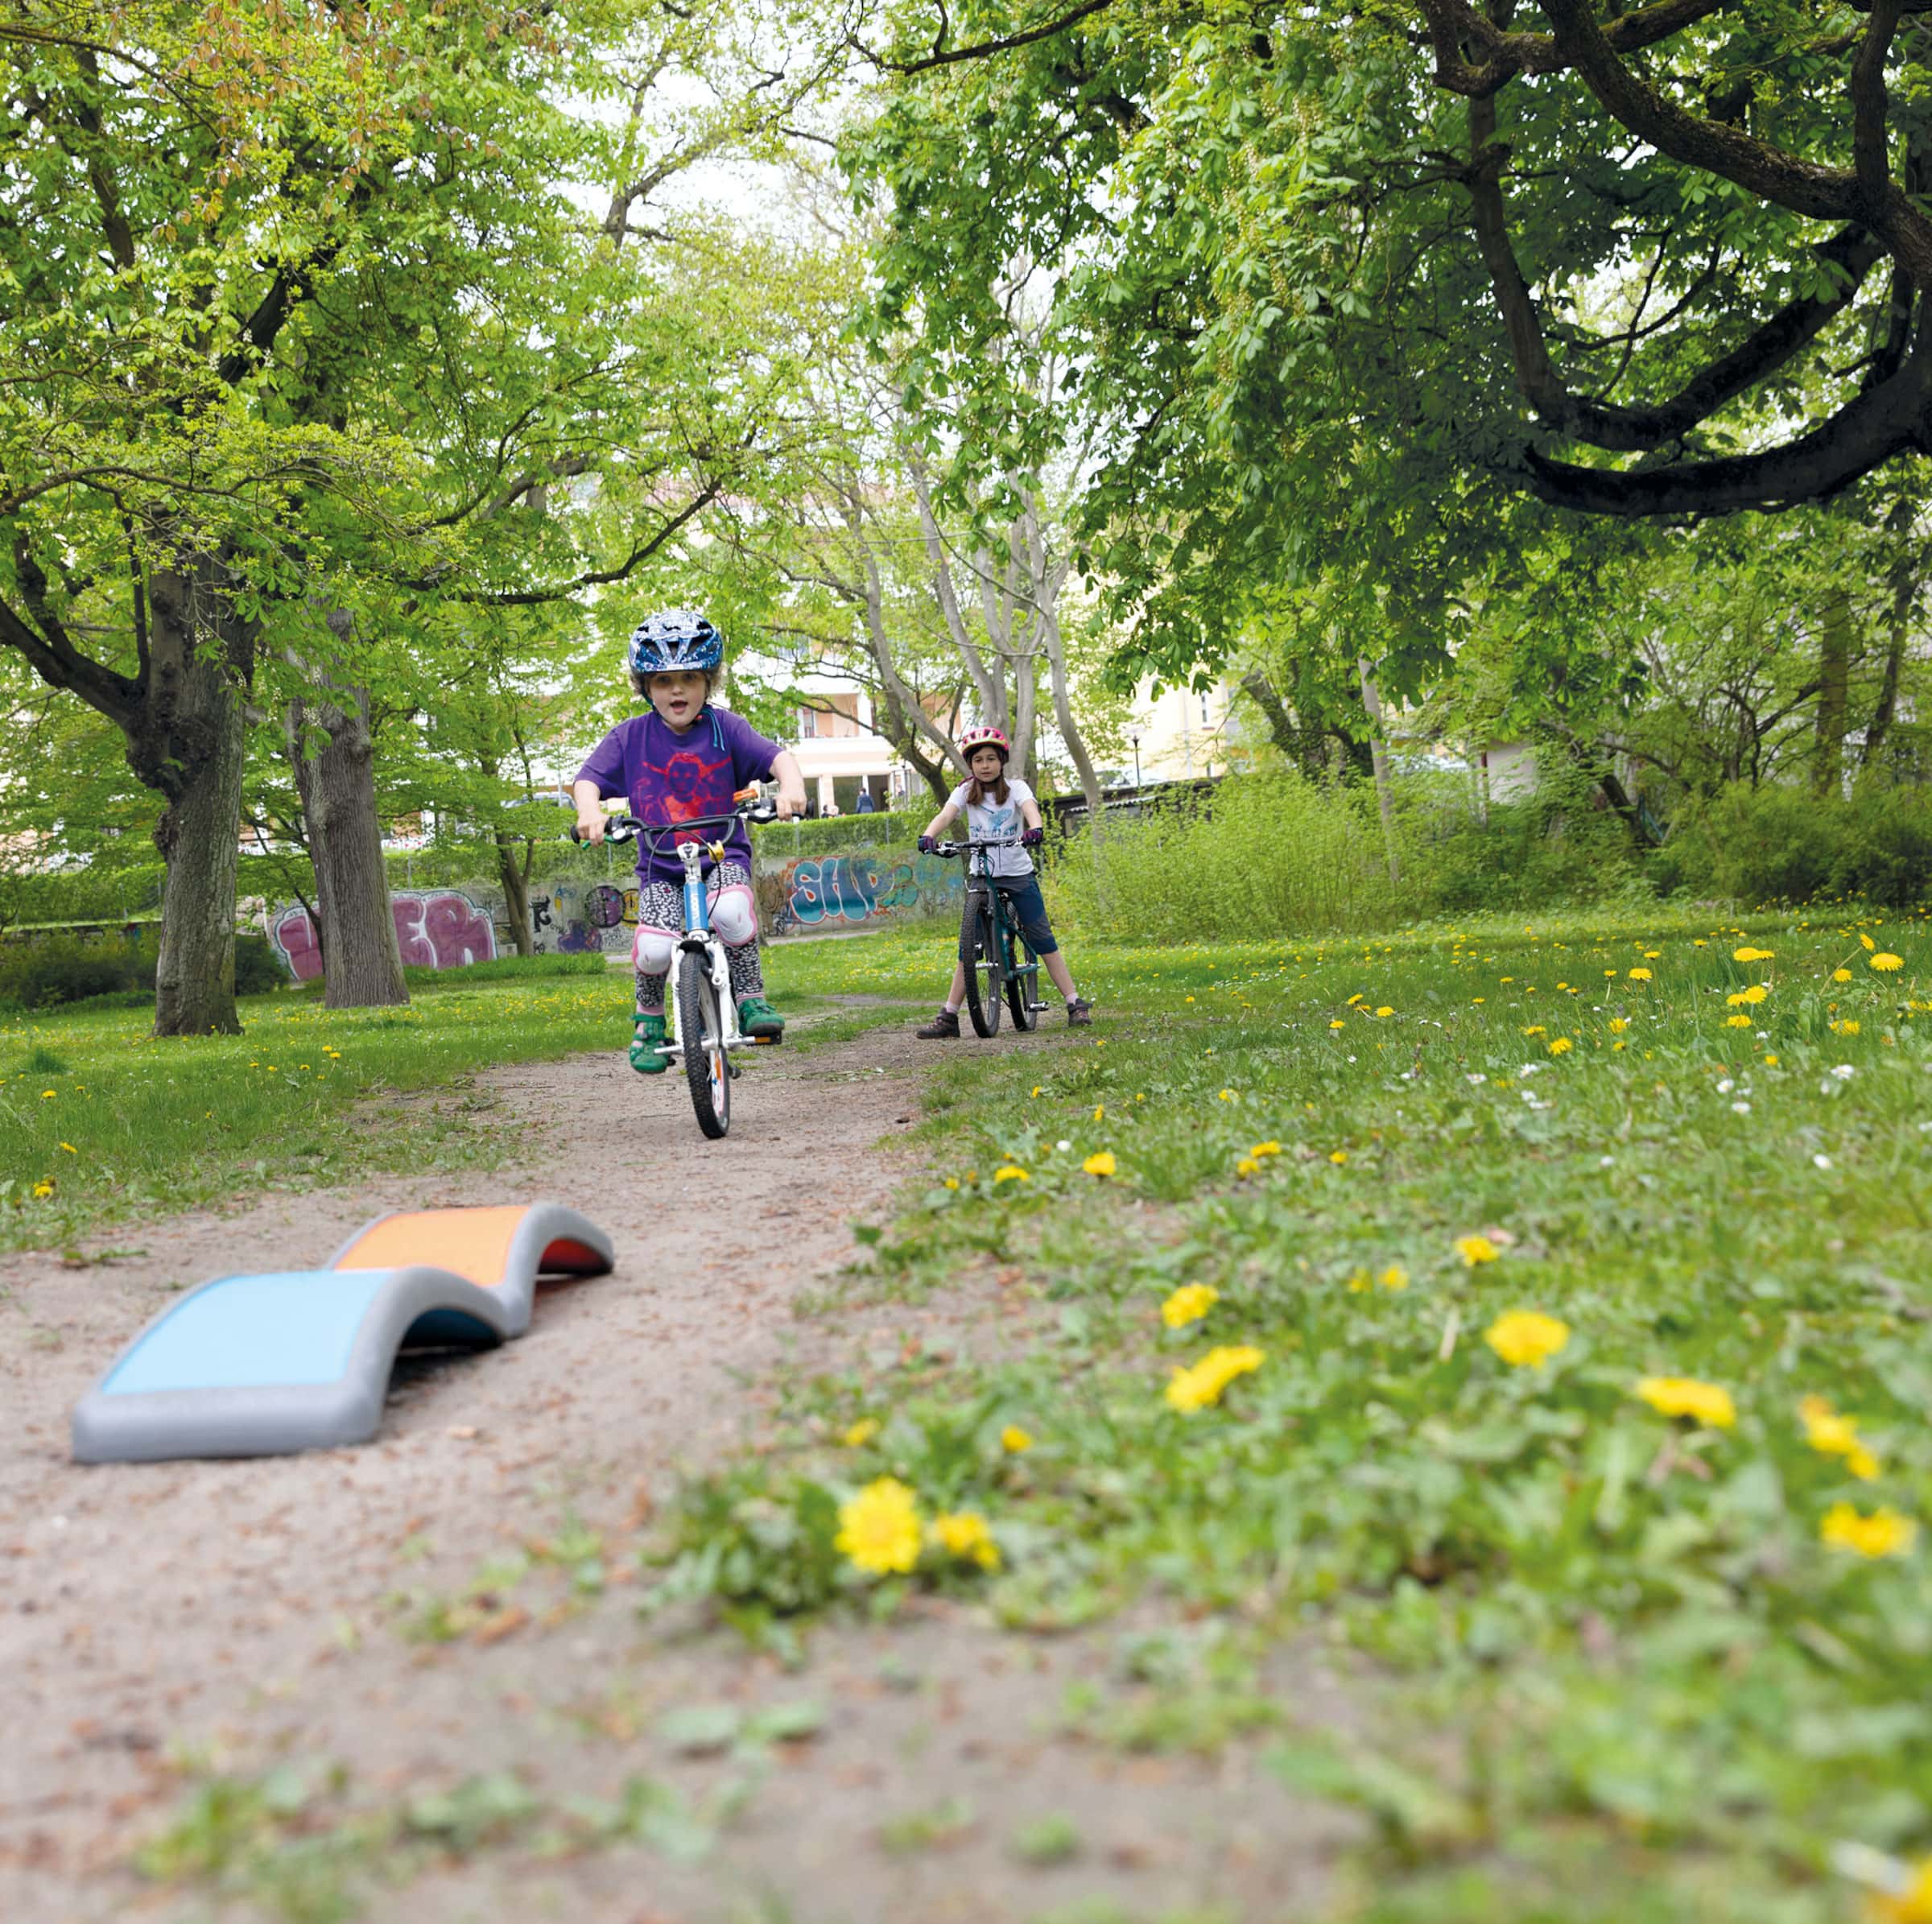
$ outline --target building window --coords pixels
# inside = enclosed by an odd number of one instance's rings
[[[1200,725],[1203,729],[1212,727],[1210,712],[1209,696],[1203,692],[1200,697]]]
[[[818,716],[816,710],[808,708],[799,709],[799,739],[815,739],[818,733]]]

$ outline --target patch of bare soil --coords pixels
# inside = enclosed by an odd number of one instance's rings
[[[544,1799],[613,1796],[642,1773],[699,1799],[723,1765],[668,1748],[655,1729],[662,1712],[696,1702],[823,1704],[819,1734],[778,1749],[712,1856],[683,1866],[630,1844],[552,1860],[486,1847],[401,1889],[375,1886],[365,1915],[425,1921],[562,1916],[627,1924],[1031,1917],[1075,1898],[1117,1897],[1132,1917],[1216,1902],[1243,1918],[1303,1914],[1348,1826],[1332,1811],[1294,1804],[1238,1745],[1216,1761],[1121,1757],[1065,1735],[1054,1711],[1067,1684],[1107,1666],[1112,1633],[1044,1641],[996,1635],[971,1612],[939,1606],[877,1631],[831,1625],[813,1633],[803,1671],[788,1674],[725,1635],[679,1636],[637,1613],[627,1550],[680,1468],[758,1440],[776,1371],[850,1361],[868,1340],[997,1342],[1001,1311],[988,1290],[910,1311],[799,1319],[791,1298],[848,1258],[851,1223],[878,1216],[912,1165],[889,1142],[916,1117],[919,1069],[933,1057],[905,1024],[810,1052],[760,1055],[737,1086],[731,1137],[704,1142],[675,1073],[646,1081],[613,1053],[502,1071],[480,1085],[523,1151],[506,1171],[270,1198],[229,1214],[169,1217],[115,1239],[138,1252],[80,1269],[47,1254],[0,1257],[0,1916],[15,1924],[217,1914],[209,1899],[147,1885],[128,1867],[133,1846],[166,1822],[183,1791],[182,1755],[245,1774],[284,1760],[339,1761],[364,1805],[444,1789],[478,1772],[512,1770]],[[312,1267],[363,1221],[386,1210],[550,1197],[585,1211],[616,1238],[614,1274],[547,1291],[526,1337],[488,1354],[399,1370],[379,1439],[363,1447],[261,1460],[78,1468],[67,1460],[67,1412],[132,1333],[179,1288],[225,1271]],[[568,1515],[600,1534],[617,1586],[576,1604],[557,1572],[444,1644],[410,1637],[433,1599],[460,1596],[490,1558],[555,1538]],[[1278,1685],[1292,1717],[1333,1721],[1344,1695],[1317,1666],[1300,1662]],[[1051,1867],[1015,1854],[1015,1832],[1057,1812],[1071,1842]],[[1055,1038],[1001,1037],[987,1047],[1051,1047]]]

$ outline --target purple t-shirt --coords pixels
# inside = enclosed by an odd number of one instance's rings
[[[700,817],[729,815],[736,791],[769,778],[780,745],[759,734],[737,715],[707,704],[684,733],[675,732],[654,710],[623,721],[597,745],[579,770],[575,780],[596,782],[603,797],[622,796],[634,816],[654,827],[672,825]],[[657,880],[681,886],[684,871],[675,854],[675,837],[662,840],[654,857],[639,838],[638,869],[641,883]],[[720,837],[716,829],[705,831],[707,840],[724,840],[729,854],[750,867],[752,857],[747,830],[741,821]]]

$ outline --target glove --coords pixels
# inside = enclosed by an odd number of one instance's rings
[[[1022,846],[1029,848],[1037,847],[1042,844],[1044,840],[1044,828],[1041,827],[1027,829],[1022,834],[1020,839]]]
[[[919,837],[917,844],[919,851],[921,854],[931,855],[935,853],[938,845],[935,838],[928,835],[923,835]]]

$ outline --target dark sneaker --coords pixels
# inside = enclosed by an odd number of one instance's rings
[[[957,1013],[943,1008],[931,1021],[917,1030],[916,1035],[925,1039],[958,1038],[961,1032]]]
[[[662,1073],[669,1067],[669,1059],[660,1050],[667,1037],[666,1018],[660,1014],[641,1014],[635,1017],[634,1038],[629,1050],[630,1065],[639,1073],[651,1074]]]
[[[758,1038],[776,1040],[782,1038],[786,1021],[764,997],[753,995],[742,999],[738,1005],[738,1017],[741,1030],[748,1036]]]
[[[1088,1026],[1091,1024],[1092,1005],[1084,997],[1078,997],[1067,1005],[1068,1026]]]

